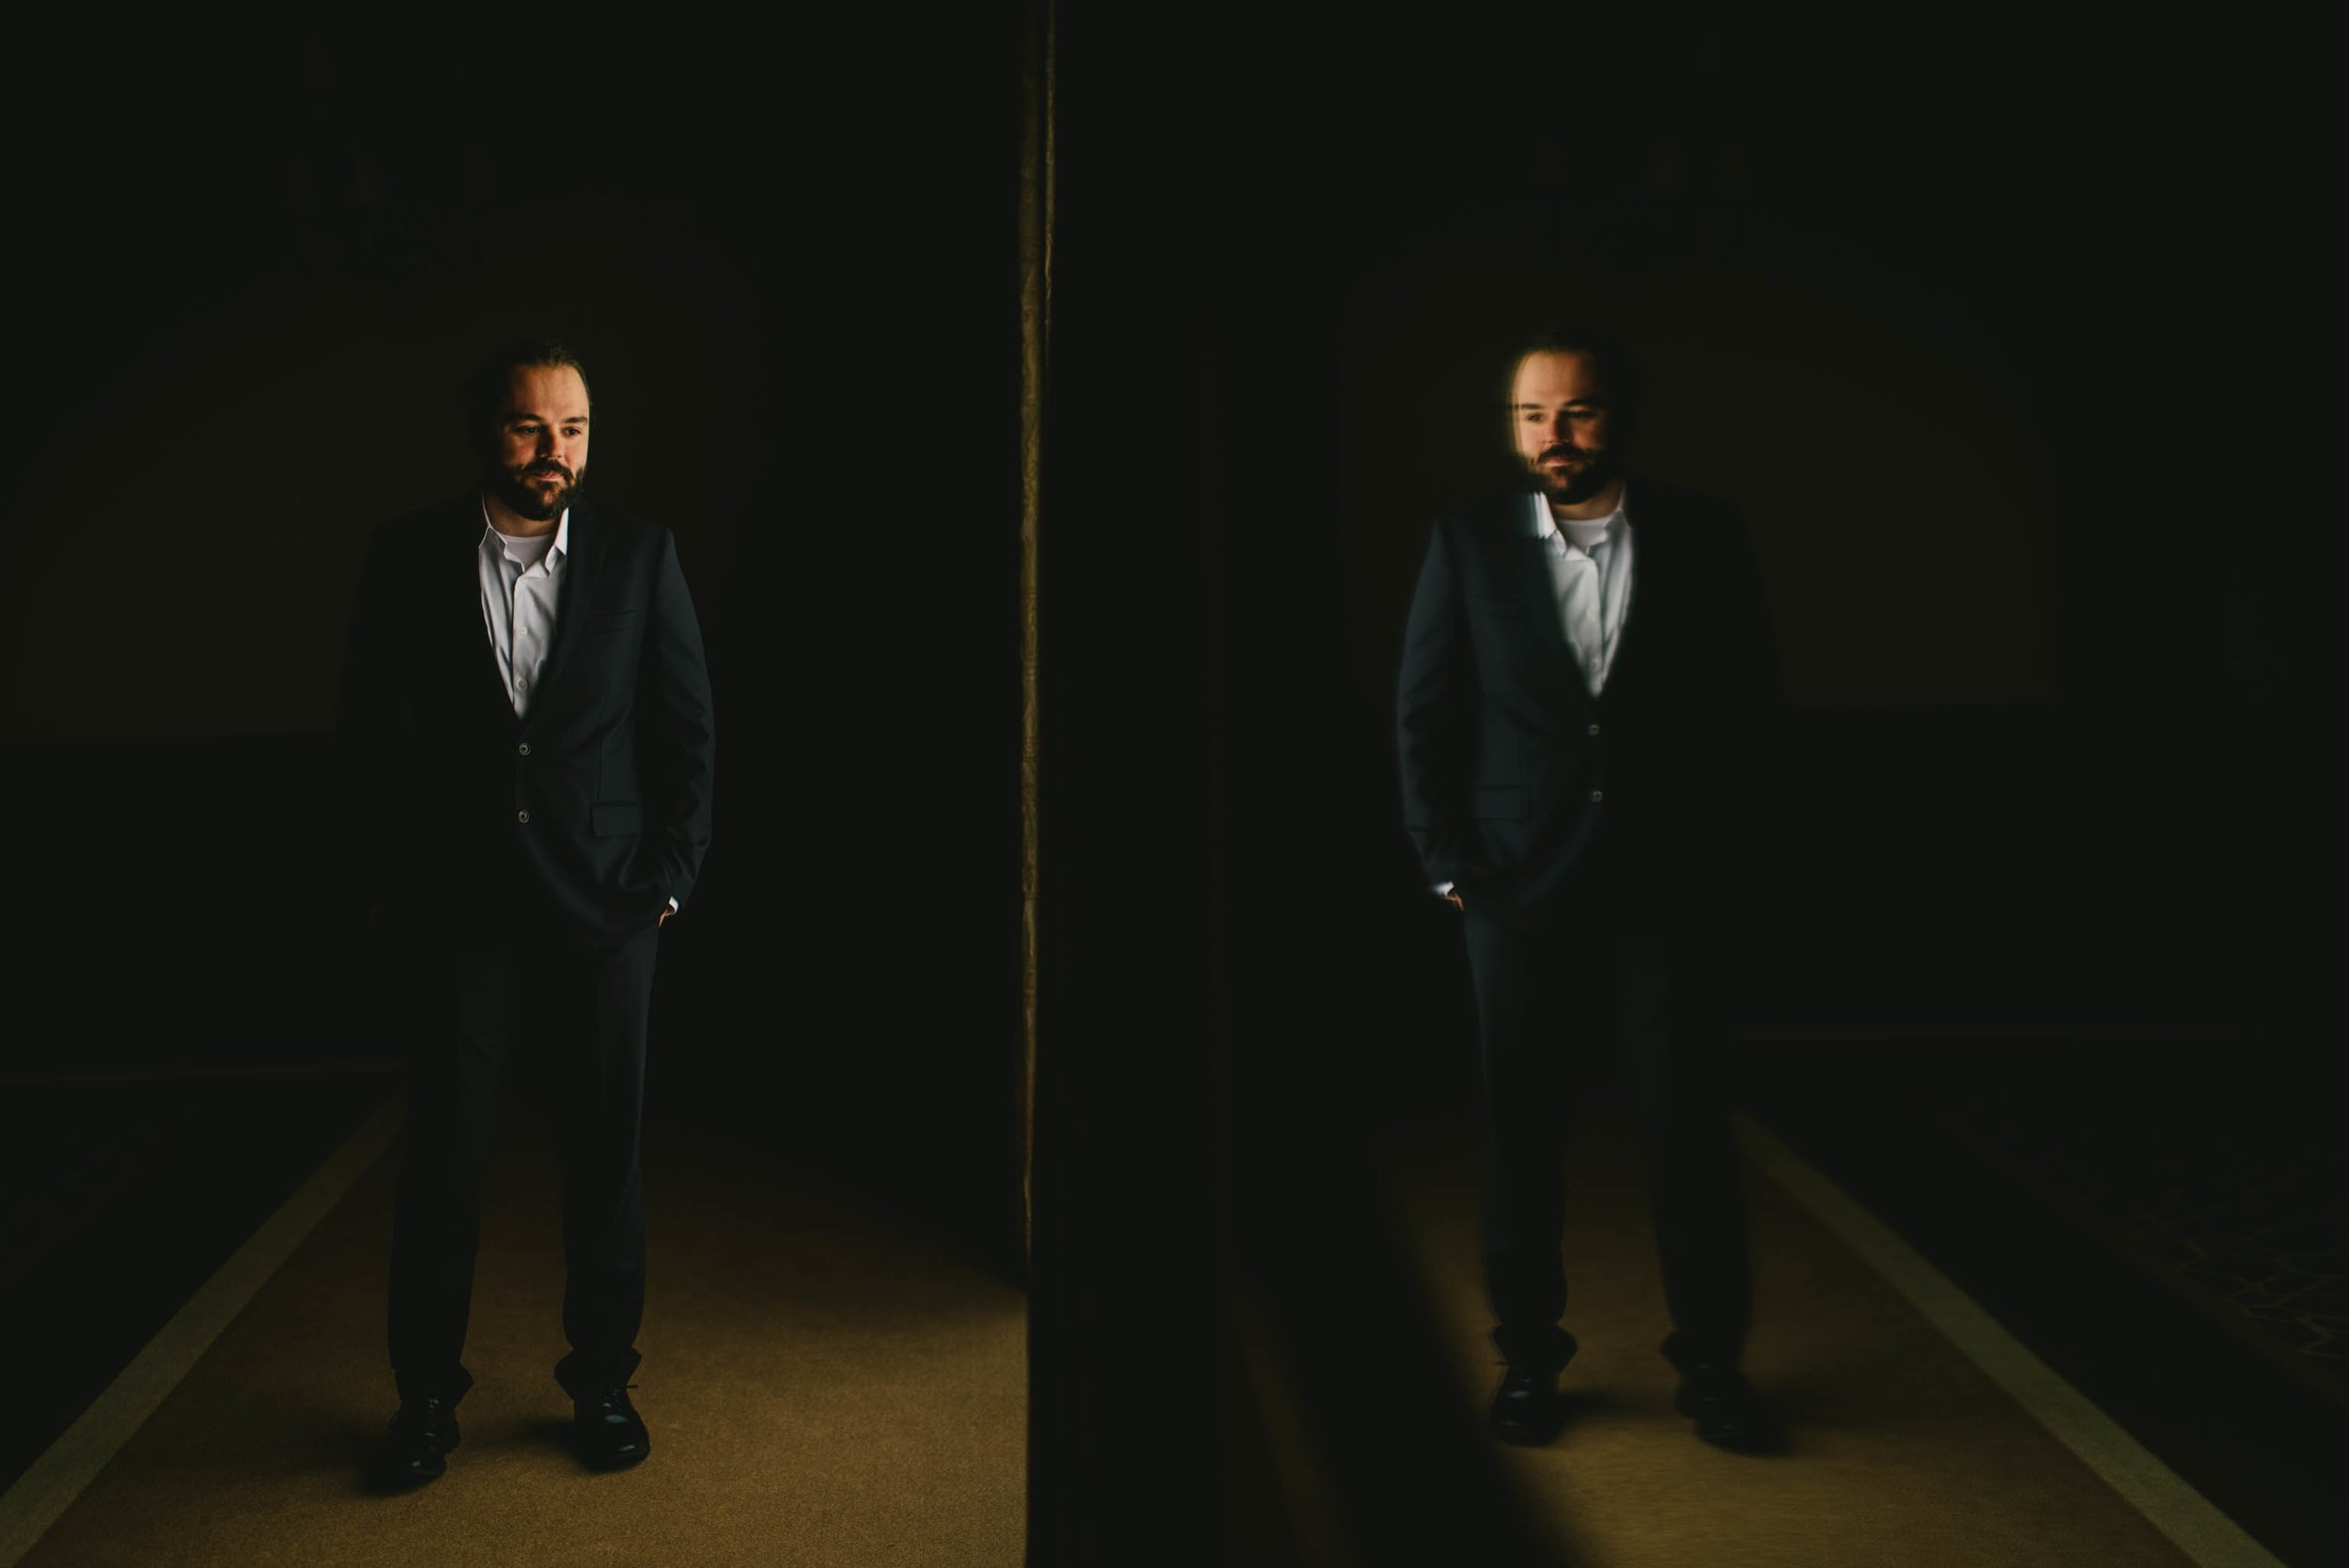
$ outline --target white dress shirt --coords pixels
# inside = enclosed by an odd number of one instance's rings
[[[485,527],[476,556],[483,618],[517,718],[525,717],[538,689],[556,628],[568,552],[568,509],[564,510],[552,534],[521,536],[499,533],[490,520],[485,497],[482,503]],[[667,902],[673,912],[679,907],[673,896]]]
[[[1576,649],[1586,690],[1595,695],[1602,690],[1612,662],[1630,596],[1633,545],[1626,506],[1628,483],[1619,490],[1616,505],[1607,517],[1587,521],[1555,520],[1545,496],[1536,491],[1529,496],[1531,528],[1548,551],[1553,586],[1569,648]]]
[[[485,498],[483,505],[485,526],[478,551],[478,572],[484,620],[516,717],[526,717],[552,643],[568,551],[568,509],[564,510],[552,534],[523,536],[504,535],[490,522]]]

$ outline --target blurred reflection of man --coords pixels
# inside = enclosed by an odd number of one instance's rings
[[[1548,1442],[1563,1419],[1558,1376],[1578,1346],[1561,1324],[1567,1294],[1561,1256],[1563,1137],[1579,1063],[1605,1046],[1616,1048],[1651,1150],[1651,1200],[1672,1327],[1662,1351],[1682,1375],[1676,1403],[1707,1442],[1745,1451],[1772,1445],[1771,1422],[1739,1369],[1750,1316],[1748,1242],[1724,1069],[1725,897],[1735,893],[1776,675],[1766,612],[1739,517],[1724,505],[1626,471],[1641,385],[1622,349],[1596,333],[1559,329],[1530,341],[1513,369],[1508,418],[1530,488],[1436,522],[1409,614],[1398,694],[1398,731],[1407,825],[1432,889],[1460,912],[1478,1012],[1488,1139],[1484,1250],[1496,1343],[1508,1363],[1491,1410],[1497,1434],[1514,1442]]]

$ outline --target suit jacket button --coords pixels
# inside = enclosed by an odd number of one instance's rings
[[[1588,734],[1592,737],[1597,737],[1600,733],[1600,724],[1594,722],[1588,726]],[[527,751],[526,745],[523,751]]]
[[[517,822],[526,825],[530,819],[528,810],[521,810],[517,812]]]
[[[518,744],[518,754],[524,756],[528,756],[532,751],[527,741]],[[1595,726],[1594,726],[1594,734],[1595,731]]]
[[[1590,795],[1590,800],[1594,803],[1600,802],[1603,799],[1603,792],[1598,790],[1593,790]]]

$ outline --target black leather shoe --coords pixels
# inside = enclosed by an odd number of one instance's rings
[[[1563,1403],[1559,1390],[1559,1370],[1551,1367],[1513,1363],[1507,1367],[1492,1404],[1490,1417],[1492,1430],[1505,1441],[1537,1447],[1554,1439],[1563,1421]]]
[[[1696,1436],[1711,1445],[1741,1453],[1775,1452],[1782,1440],[1777,1424],[1741,1373],[1732,1367],[1698,1363],[1683,1369],[1683,1379],[1675,1396],[1675,1409],[1695,1421]]]
[[[377,1446],[369,1464],[369,1481],[380,1489],[397,1490],[418,1485],[440,1477],[446,1469],[445,1454],[459,1445],[460,1436],[452,1400],[431,1396],[403,1403],[392,1421],[388,1434]]]
[[[617,1469],[642,1462],[650,1450],[646,1426],[630,1400],[626,1387],[618,1387],[583,1398],[575,1398],[571,1441],[581,1460],[593,1469]]]

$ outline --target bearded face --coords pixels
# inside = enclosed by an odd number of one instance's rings
[[[1611,437],[1610,405],[1590,355],[1577,352],[1534,352],[1524,357],[1512,379],[1511,415],[1514,445],[1532,480],[1553,504],[1567,507],[1596,497],[1622,474],[1622,452]]]
[[[485,476],[491,492],[517,515],[534,521],[551,521],[558,518],[573,500],[583,485],[579,474],[558,460],[534,460],[500,469]]]
[[[572,366],[523,365],[511,371],[507,393],[485,455],[484,487],[517,516],[537,522],[552,521],[572,503],[583,484],[588,447],[588,397],[583,380]]]
[[[1620,464],[1612,452],[1603,447],[1594,452],[1570,441],[1547,444],[1538,455],[1526,460],[1530,474],[1550,502],[1570,506],[1595,497],[1620,474]]]

